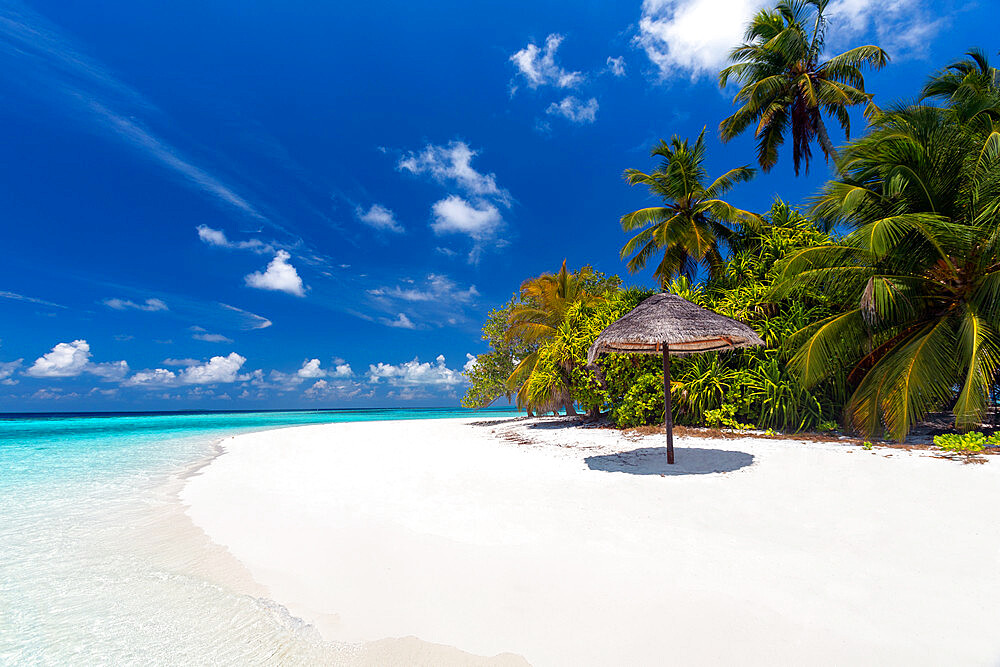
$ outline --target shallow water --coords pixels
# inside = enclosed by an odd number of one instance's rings
[[[341,411],[207,413],[80,416],[0,416],[0,664],[280,664],[348,661],[353,647],[322,642],[317,632],[265,598],[238,593],[204,572],[212,569],[204,562],[219,555],[189,525],[185,531],[170,483],[214,452],[214,443],[226,435],[277,427],[329,422],[445,418],[485,414],[452,410],[369,410]],[[509,415],[513,411],[490,411],[486,414]]]

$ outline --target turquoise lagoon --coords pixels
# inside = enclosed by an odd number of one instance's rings
[[[201,562],[210,550],[190,536],[198,533],[184,522],[175,493],[183,478],[216,451],[218,441],[230,435],[273,428],[335,422],[515,415],[514,410],[367,410],[199,413],[0,415],[0,664],[311,664],[334,661],[352,648],[323,642],[316,632],[271,601],[241,593],[207,575]]]

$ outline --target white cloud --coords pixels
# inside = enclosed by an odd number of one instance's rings
[[[191,366],[200,363],[199,360],[191,358],[183,358],[179,359],[173,358],[167,358],[162,361],[162,365],[173,366]]]
[[[103,303],[110,308],[117,310],[133,309],[148,312],[165,311],[170,309],[165,302],[157,298],[149,298],[143,303],[136,303],[130,300],[115,298],[104,299]]]
[[[219,343],[230,343],[235,342],[230,338],[222,334],[208,333],[195,333],[191,335],[193,339],[206,342]]]
[[[290,257],[289,253],[283,250],[278,250],[274,258],[268,265],[264,272],[254,272],[245,277],[246,284],[251,287],[268,290],[281,291],[300,297],[305,297],[305,290],[301,279],[296,270],[288,261]]]
[[[109,362],[97,364],[91,364],[86,370],[90,373],[98,376],[107,381],[118,381],[123,379],[127,376],[129,369],[127,362],[123,360],[116,362]]]
[[[650,59],[659,69],[662,76],[669,77],[682,73],[694,79],[703,76],[714,78],[727,61],[730,51],[741,43],[748,21],[757,10],[769,2],[765,0],[643,0],[637,43],[643,48]]]
[[[398,233],[404,232],[403,228],[396,220],[393,211],[379,204],[374,204],[366,211],[360,207],[356,207],[355,213],[359,220],[376,229]]]
[[[491,198],[508,207],[511,201],[509,193],[497,185],[495,174],[482,174],[471,165],[472,158],[478,154],[462,141],[451,141],[445,146],[428,144],[420,153],[410,152],[399,161],[397,169],[419,175],[429,175],[436,181],[446,186],[456,186],[469,195]]]
[[[303,363],[302,367],[297,372],[297,377],[305,379],[326,377],[327,373],[324,369],[320,368],[321,363],[319,359],[314,358]]]
[[[41,299],[7,291],[0,291],[0,298],[2,298],[19,301],[63,309],[67,308],[66,306]]]
[[[852,42],[873,31],[877,37],[876,41],[894,57],[904,57],[923,54],[931,40],[948,22],[946,17],[931,18],[933,13],[928,9],[926,0],[892,0],[888,2],[872,0],[833,0],[825,12],[829,20],[828,45],[836,50],[853,46]]]
[[[466,353],[467,360],[463,367],[463,373],[469,373],[474,369],[477,364],[477,357],[469,353]]]
[[[0,362],[0,384],[7,385],[13,385],[17,383],[17,380],[13,379],[13,375],[21,366],[24,360],[20,358],[10,362]]]
[[[411,361],[396,365],[381,363],[369,366],[368,377],[370,383],[377,384],[384,380],[388,385],[404,387],[409,386],[453,386],[464,382],[460,371],[447,368],[444,355],[439,355],[433,364],[429,362],[421,363],[417,357]]]
[[[178,377],[184,384],[200,384],[229,383],[237,381],[237,375],[240,369],[246,361],[245,357],[234,352],[226,356],[214,356],[207,363],[191,366],[181,371]]]
[[[558,115],[578,124],[590,124],[595,122],[598,109],[598,103],[596,98],[591,98],[585,103],[574,96],[567,96],[558,103],[551,103],[545,112],[550,115]]]
[[[430,227],[436,234],[459,233],[466,234],[477,240],[482,240],[491,236],[497,231],[503,220],[497,208],[489,203],[481,203],[478,207],[457,195],[451,195],[433,204],[432,209],[435,218]]]
[[[90,347],[86,340],[79,339],[68,343],[59,343],[48,353],[38,358],[25,374],[35,377],[74,377],[84,372],[90,363]]]
[[[208,245],[233,249],[237,249],[250,250],[261,254],[273,252],[272,246],[264,243],[258,239],[251,239],[247,241],[234,242],[229,240],[224,232],[202,224],[196,228],[199,238]]]
[[[550,85],[561,88],[568,88],[576,86],[583,81],[583,73],[576,71],[568,71],[555,62],[556,52],[565,37],[558,34],[550,34],[546,39],[544,49],[531,42],[526,47],[513,54],[510,59],[515,65],[519,74],[526,80],[528,86],[533,89],[546,85]]]
[[[263,329],[272,326],[272,322],[268,319],[264,317],[242,309],[223,303],[219,303],[220,306],[229,311],[234,312],[241,317],[240,328],[253,330],[258,329]]]
[[[354,373],[349,363],[345,362],[336,364],[334,370],[328,373],[331,377],[342,378],[347,378],[352,377]]]
[[[158,368],[151,370],[139,371],[134,374],[123,383],[128,386],[142,386],[153,387],[168,386],[176,384],[177,376],[174,372],[166,369]]]
[[[304,392],[304,395],[312,397],[316,397],[327,392],[330,386],[327,380],[319,380]]]
[[[375,297],[393,298],[411,302],[442,302],[450,304],[460,303],[465,304],[472,302],[480,294],[473,284],[467,289],[462,289],[452,280],[446,276],[432,273],[428,275],[424,283],[419,286],[413,283],[403,286],[397,286],[390,288],[379,288],[368,291]]]
[[[637,43],[657,67],[664,78],[687,74],[692,80],[701,77],[714,78],[720,69],[726,65],[732,49],[742,43],[746,27],[753,15],[760,9],[773,4],[767,0],[643,0]],[[894,56],[918,53],[925,49],[929,39],[948,22],[943,18],[932,19],[925,0],[833,0],[824,13],[829,21],[827,45],[831,51],[851,47],[858,40],[875,33],[875,41]]]
[[[409,329],[416,329],[416,326],[405,313],[399,313],[396,319],[380,318],[380,321],[384,324],[391,327]]]
[[[626,68],[624,56],[612,57],[609,56],[606,61],[607,69],[614,77],[622,77],[626,75]]]

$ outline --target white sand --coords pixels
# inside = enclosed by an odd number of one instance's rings
[[[509,651],[536,665],[789,664],[998,664],[1000,656],[1000,460],[974,466],[933,458],[926,453],[764,439],[677,439],[677,466],[666,466],[660,448],[662,435],[630,440],[614,430],[566,428],[554,420],[472,426],[469,419],[304,426],[242,436],[223,442],[226,452],[189,480],[180,495],[194,523],[241,561],[273,599],[318,627],[329,640],[354,641],[411,636],[487,657]],[[400,664],[419,664],[419,651],[398,660]]]

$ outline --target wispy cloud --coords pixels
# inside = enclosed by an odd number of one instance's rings
[[[53,302],[8,291],[0,291],[0,298],[18,301],[62,309],[66,309],[68,307]]]
[[[162,117],[162,113],[139,93],[121,81],[105,66],[84,54],[73,42],[43,17],[22,4],[15,1],[5,3],[0,9],[0,52],[8,62],[5,67],[18,73],[19,81],[25,89],[37,95],[55,95],[72,104],[87,111],[96,127],[115,136],[131,145],[147,158],[156,161],[220,203],[254,219],[268,220],[259,210],[220,178],[197,164],[180,150],[144,125],[138,118],[142,116]]]
[[[130,309],[148,312],[165,311],[169,310],[168,306],[163,300],[156,298],[147,298],[144,303],[137,303],[127,299],[113,298],[108,298],[103,301],[104,305],[115,310],[125,310]]]

